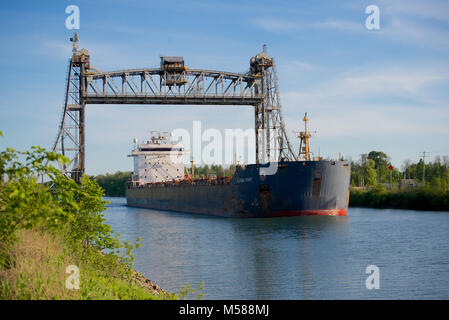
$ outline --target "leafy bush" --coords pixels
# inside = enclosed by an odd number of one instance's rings
[[[63,175],[51,164],[55,162],[63,165],[69,162],[67,158],[53,152],[49,152],[35,145],[31,151],[19,152],[10,148],[0,153],[0,174],[5,173],[8,181],[0,187],[0,247],[5,249],[14,239],[14,232],[22,229],[41,228],[47,230],[61,232],[67,240],[73,243],[81,243],[86,247],[92,246],[99,250],[112,249],[116,254],[125,251],[120,257],[123,262],[130,263],[134,260],[131,254],[133,247],[130,243],[119,240],[118,235],[113,233],[110,226],[104,223],[103,211],[108,202],[103,200],[104,190],[94,181],[83,175],[80,185]],[[46,174],[50,178],[50,182],[45,185],[38,183],[37,176]]]
[[[136,245],[120,240],[120,235],[113,232],[110,226],[105,223],[103,212],[108,202],[103,200],[104,192],[95,180],[83,176],[79,185],[62,174],[52,164],[63,165],[69,162],[67,158],[53,152],[49,152],[35,145],[30,151],[20,152],[8,147],[0,153],[0,240],[0,272],[1,288],[0,297],[5,298],[52,298],[46,287],[51,287],[52,281],[61,285],[56,279],[57,275],[47,269],[56,270],[58,263],[72,261],[85,269],[83,275],[89,279],[82,290],[93,290],[93,296],[86,291],[79,291],[78,298],[98,298],[101,293],[120,298],[156,298],[142,289],[136,289],[132,279],[133,248],[140,246],[138,237]],[[31,239],[35,240],[35,250],[39,239],[48,239],[59,244],[53,255],[48,253],[49,246],[36,257],[27,249],[21,251],[20,246],[24,239]],[[47,175],[50,180],[44,184],[38,182],[38,176]],[[55,298],[64,298],[57,289]],[[26,267],[26,260],[29,265],[34,267],[30,268]],[[45,263],[44,268],[39,263]],[[31,287],[27,288],[26,281]]]

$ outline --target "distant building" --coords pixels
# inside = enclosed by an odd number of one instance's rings
[[[404,189],[413,189],[419,186],[419,183],[414,179],[401,179],[399,182],[399,188]]]

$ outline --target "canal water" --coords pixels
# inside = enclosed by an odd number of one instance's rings
[[[125,198],[106,198],[110,202],[105,215],[113,230],[121,233],[124,239],[134,241],[138,237],[142,238],[142,247],[136,250],[135,269],[160,285],[164,289],[175,292],[186,283],[197,289],[204,280],[204,299],[449,299],[449,212],[427,212],[408,210],[388,210],[350,208],[347,217],[302,217],[259,219],[241,219],[221,218],[127,207]],[[370,264],[378,267],[379,289],[367,289],[366,281],[370,275],[365,271]]]

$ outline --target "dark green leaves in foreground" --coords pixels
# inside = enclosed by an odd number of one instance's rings
[[[106,224],[103,214],[107,202],[103,200],[104,192],[96,181],[84,176],[79,184],[61,174],[53,165],[64,165],[69,161],[66,157],[46,150],[38,146],[33,146],[30,151],[20,152],[8,147],[0,153],[0,175],[6,179],[0,183],[0,255],[3,256],[9,246],[16,240],[15,235],[17,230],[38,229],[46,230],[60,234],[74,247],[95,248],[99,250],[106,250],[127,264],[131,264],[134,259],[132,255],[133,245],[119,240],[118,235],[113,233],[110,226]],[[38,178],[43,175],[50,179],[45,184],[39,183]]]

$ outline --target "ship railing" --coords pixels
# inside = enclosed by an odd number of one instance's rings
[[[134,181],[127,181],[127,187],[146,188],[161,188],[170,187],[193,186],[200,186],[223,185],[227,185],[231,183],[231,177],[219,177],[215,179],[200,178],[191,180],[192,179],[187,179],[171,181],[159,182],[149,183],[143,184],[139,184]]]

